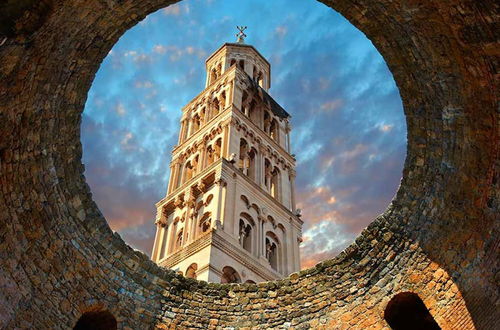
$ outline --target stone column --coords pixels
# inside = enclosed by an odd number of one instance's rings
[[[262,247],[261,249],[262,241],[262,219],[259,215],[257,219],[256,230],[257,239],[256,246],[256,256],[258,259],[261,255],[261,253]]]
[[[221,178],[217,179],[215,183],[217,187],[216,193],[217,199],[216,201],[217,205],[216,211],[214,216],[214,220],[212,224],[212,228],[220,229],[222,225],[222,209],[224,201],[223,191],[225,190],[224,188],[227,184],[225,180]]]
[[[184,140],[184,134],[186,127],[185,127],[186,125],[185,120],[181,120],[181,126],[178,139],[178,144],[181,144]]]
[[[156,220],[155,223],[157,226],[157,232],[156,232],[154,245],[152,253],[152,260],[156,262],[158,262],[161,257],[163,243],[164,237],[164,232],[163,228],[165,225],[166,221],[162,206],[160,206],[157,210]]]
[[[199,153],[198,164],[198,168],[196,169],[196,173],[199,174],[204,168],[204,153],[205,155],[204,148],[204,143],[200,143],[200,144],[197,149]]]
[[[260,182],[259,184],[262,189],[266,190],[265,187],[265,150],[262,146],[260,149],[260,172]]]
[[[230,124],[228,123],[224,125],[223,132],[221,156],[221,158],[226,158],[226,159],[230,156],[228,155],[229,145],[229,130]]]
[[[286,137],[287,145],[287,149],[285,149],[289,152],[287,153],[291,153],[290,135],[290,127],[287,126]]]
[[[178,170],[177,165],[178,167],[178,164],[176,160],[175,160],[171,162],[170,167],[170,179],[168,183],[167,193],[169,193],[175,189],[176,183],[176,175]]]
[[[166,250],[166,255],[170,255],[173,251],[174,249],[175,237],[176,235],[177,223],[172,223],[168,226],[167,231],[167,242],[165,250]]]
[[[291,168],[289,173],[290,179],[290,192],[291,206],[290,208],[292,212],[295,212],[296,208],[295,197],[295,187],[294,183],[296,174],[294,170],[292,169]]]
[[[156,226],[157,230],[156,231],[153,249],[152,254],[152,258],[151,258],[154,262],[158,262],[159,260],[158,251],[161,246],[161,241],[160,243],[161,237],[161,227],[159,222],[156,222]]]
[[[190,237],[190,230],[192,223],[193,219],[192,215],[193,215],[196,202],[196,199],[193,193],[193,191],[190,187],[188,195],[187,193],[185,197],[186,203],[186,210],[184,227],[183,234],[183,245],[185,245],[190,241],[192,240],[192,237]]]
[[[167,252],[168,237],[167,233],[168,233],[169,226],[164,223],[162,223],[161,226],[161,235],[160,240],[161,242],[158,255],[158,260],[160,260],[164,258],[168,255]]]

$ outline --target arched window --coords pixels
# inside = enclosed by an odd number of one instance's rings
[[[226,95],[225,91],[223,91],[220,96],[220,103],[219,101],[221,109],[221,110],[225,109],[227,107],[226,100]]]
[[[240,219],[239,226],[239,241],[241,246],[246,250],[251,253],[252,251],[252,226],[242,219]]]
[[[192,263],[187,269],[185,273],[185,277],[195,279],[197,278],[196,272],[198,267],[196,263]]]
[[[192,128],[193,126],[192,132],[193,134],[198,131],[201,125],[201,120],[199,115],[197,114],[193,117],[192,122]]]
[[[191,162],[192,161],[188,161],[185,165],[184,172],[184,178],[183,183],[184,183],[188,181],[193,177],[193,166]]]
[[[212,146],[208,146],[206,151],[207,153],[207,166],[211,165],[214,161],[214,151]]]
[[[255,148],[251,148],[251,149],[248,153],[248,165],[247,174],[252,180],[256,180],[256,160],[257,152]]]
[[[240,140],[239,157],[239,162],[238,166],[241,171],[245,174],[247,174],[246,170],[247,170],[248,144],[245,139],[241,138]]]
[[[245,64],[244,60],[240,60],[239,63],[239,67],[241,70],[245,70]]]
[[[265,111],[264,113],[264,117],[263,128],[265,133],[270,134],[271,116],[270,118],[269,112]]]
[[[257,81],[260,87],[263,87],[263,81],[264,83],[263,74],[262,72],[259,72],[257,79]]]
[[[236,59],[231,59],[230,63],[230,67],[231,67],[236,64]]]
[[[415,330],[419,329],[434,330],[440,329],[439,325],[436,322],[423,302],[417,294],[410,292],[404,292],[396,295],[390,300],[384,312],[384,318],[393,330]]]
[[[220,109],[219,100],[216,98],[214,98],[212,102],[212,115],[210,116],[214,117],[219,113]]]
[[[252,79],[257,82],[257,77],[258,73],[257,72],[257,68],[254,64],[253,68]]]
[[[266,259],[267,259],[271,266],[275,271],[279,271],[279,249],[280,247],[279,242],[275,234],[269,231],[266,235],[265,244]]]
[[[203,107],[200,112],[200,122],[202,126],[206,121],[206,111],[205,107]]]
[[[272,166],[269,160],[266,158],[264,162],[265,166],[264,167],[264,184],[267,192],[270,193],[271,193],[272,171]]]
[[[220,137],[219,139],[217,139],[214,145],[214,161],[215,161],[221,158],[221,154],[222,140]]]
[[[222,271],[221,283],[241,283],[241,279],[239,275],[235,269],[229,266],[227,266],[223,268]]]
[[[250,119],[255,120],[256,118],[256,103],[253,99],[247,107],[247,112],[246,114]],[[257,123],[256,121],[255,123]]]
[[[210,83],[213,83],[217,78],[217,73],[215,68],[214,67],[211,71],[210,79]]]
[[[275,166],[273,170],[271,173],[271,181],[270,192],[271,194],[274,198],[279,200],[279,190],[280,176],[280,172],[278,168],[276,167]]]
[[[183,242],[183,229],[181,229],[177,235],[175,243],[175,248],[176,250],[180,248],[182,246]]]
[[[76,330],[86,330],[90,329],[99,330],[112,330],[117,329],[117,323],[116,319],[109,311],[105,310],[98,310],[86,312],[79,318],[73,329]]]
[[[199,222],[199,233],[201,234],[205,233],[209,231],[211,227],[211,221],[210,214],[211,213],[207,212],[202,217]]]
[[[240,245],[248,252],[252,253],[253,243],[254,238],[253,231],[255,227],[255,222],[249,214],[243,212],[240,214],[239,229],[239,241]]]
[[[219,63],[217,67],[217,77],[220,77],[222,74],[222,63]]]
[[[248,93],[245,91],[243,91],[242,96],[242,104],[243,104],[247,101],[248,97]]]
[[[270,137],[277,142],[278,142],[279,137],[278,130],[278,122],[275,120],[277,119],[273,119],[270,124],[269,133]]]

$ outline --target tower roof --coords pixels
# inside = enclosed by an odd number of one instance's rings
[[[270,64],[267,60],[256,48],[251,45],[242,43],[232,43],[226,42],[228,43],[225,43],[214,52],[206,59],[206,63],[208,63],[210,60],[212,58],[218,53],[225,47],[227,46],[236,47],[243,47],[252,49],[255,53],[265,61],[269,66],[270,68]]]
[[[247,74],[246,73],[247,80],[255,94],[259,95],[263,101],[265,103],[270,106],[271,109],[273,113],[277,116],[281,118],[286,118],[290,117],[290,114],[285,111],[284,108],[279,105],[264,89],[260,87],[258,83],[254,80]]]

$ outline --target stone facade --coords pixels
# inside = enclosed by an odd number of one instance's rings
[[[270,65],[254,47],[241,43],[224,45],[206,60],[207,73],[206,88],[183,109],[179,142],[172,152],[171,173],[166,197],[157,203],[157,231],[151,259],[162,266],[174,269],[189,277],[216,283],[244,282],[253,283],[276,279],[300,270],[299,244],[301,240],[302,221],[296,213],[294,195],[295,160],[290,154],[290,115],[267,94],[270,84]]]
[[[388,302],[399,293],[410,290],[421,298],[442,329],[495,329],[500,318],[498,304],[499,190],[498,168],[499,142],[498,119],[498,3],[494,1],[446,0],[411,1],[396,0],[324,1],[326,5],[337,10],[368,36],[385,59],[400,90],[408,126],[408,150],[400,189],[387,210],[365,229],[355,242],[337,257],[283,279],[259,284],[217,284],[187,279],[155,264],[146,255],[129,248],[117,234],[112,232],[92,199],[91,191],[85,182],[80,139],[80,119],[88,90],[101,62],[121,35],[148,14],[174,2],[165,0],[54,0],[8,2],[16,11],[0,9],[1,34],[0,45],[0,328],[72,328],[79,320],[98,315],[108,325],[111,313],[120,329],[177,328],[273,328],[374,329],[389,328],[383,316]]]

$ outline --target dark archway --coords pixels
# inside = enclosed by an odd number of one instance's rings
[[[441,329],[432,316],[424,303],[417,294],[410,292],[404,292],[398,294],[391,299],[386,308],[384,314],[384,318],[393,330],[439,330]]]
[[[101,310],[99,311],[93,311],[85,312],[78,320],[76,324],[73,329],[76,330],[113,330],[117,329],[117,322],[115,317],[109,311],[105,310]]]

